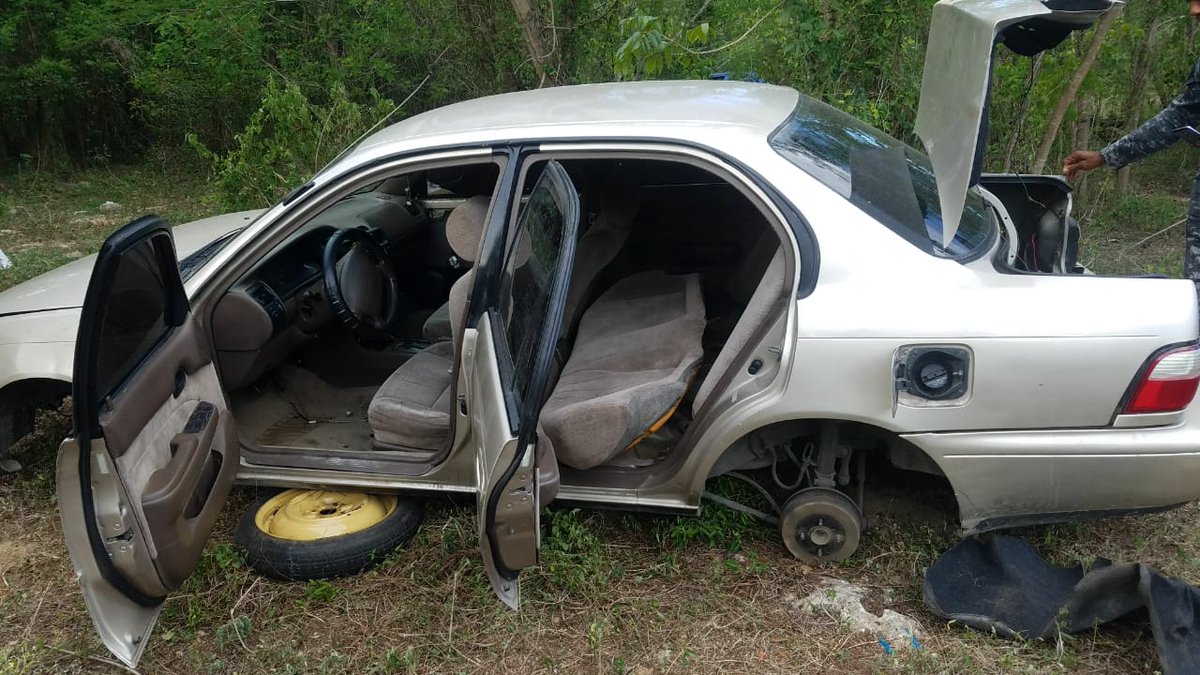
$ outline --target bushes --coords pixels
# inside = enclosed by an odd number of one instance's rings
[[[261,104],[251,116],[244,130],[236,135],[233,148],[224,153],[208,149],[194,134],[189,134],[187,141],[211,162],[216,190],[223,205],[231,209],[266,207],[294,187],[303,183],[365,131],[394,109],[395,105],[372,90],[370,102],[361,104],[351,101],[345,88],[339,84],[331,88],[329,101],[322,105],[315,104],[294,84],[284,84],[272,79],[267,85]]]
[[[189,132],[218,153],[235,146],[235,138],[265,101],[291,85],[317,106],[333,105],[335,96],[369,107],[384,97],[402,101],[433,68],[434,75],[407,107],[416,112],[469,95],[478,96],[521,85],[519,36],[507,0],[414,0],[405,3],[376,0],[304,0],[296,3],[261,0],[6,0],[0,3],[0,170],[11,167],[25,154],[40,169],[57,165],[136,160],[152,145],[180,148]],[[340,84],[346,88],[340,95],[332,91]]]
[[[180,147],[191,133],[190,146],[208,148],[224,199],[231,205],[263,204],[322,164],[385,99],[403,100],[431,75],[403,111],[407,115],[457,100],[539,84],[510,0],[301,0],[10,0],[0,3],[0,171],[20,164],[42,169],[65,162],[92,164],[140,159],[148,149]],[[896,0],[887,4],[862,0],[586,0],[566,3],[540,0],[538,8],[550,54],[542,55],[556,82],[570,83],[646,77],[701,78],[722,70],[737,78],[754,71],[766,81],[791,86],[836,105],[911,143],[932,0]],[[1171,18],[1154,2],[1129,7],[1114,27],[1082,91],[1093,147],[1126,131],[1131,100],[1135,118],[1145,118],[1178,91],[1191,66],[1197,33],[1190,22]],[[987,168],[1022,167],[1090,36],[1083,32],[1044,56],[1033,79],[1029,60],[997,50]],[[1071,108],[1050,165],[1074,144],[1071,128],[1080,112]],[[1140,57],[1152,65],[1143,86],[1131,84]],[[1171,177],[1193,163],[1188,156],[1156,173]],[[298,132],[292,147],[271,141]]]

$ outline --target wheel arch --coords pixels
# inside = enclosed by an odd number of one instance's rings
[[[50,377],[27,377],[12,381],[0,387],[0,401],[5,401],[19,391],[31,391],[35,392],[46,391],[54,393],[62,391],[64,395],[69,395],[71,391],[71,381]]]
[[[953,482],[934,458],[923,449],[894,431],[861,421],[831,418],[797,418],[772,422],[745,433],[720,453],[715,453],[702,475],[705,480],[733,471],[761,468],[771,465],[773,455],[763,453],[765,448],[799,439],[816,439],[825,425],[831,423],[838,424],[840,441],[851,447],[856,452],[863,451],[885,458],[894,468],[922,473],[938,477],[958,496]],[[961,510],[956,500],[956,509]]]
[[[10,445],[32,430],[32,425],[37,409],[58,404],[71,394],[71,382],[59,379],[43,377],[17,379],[0,387],[0,451],[7,450]]]

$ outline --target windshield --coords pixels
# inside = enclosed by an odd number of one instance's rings
[[[179,261],[179,268],[181,280],[185,281],[189,278],[238,234],[245,228],[237,228],[220,236],[215,240],[206,245]]]
[[[968,192],[959,228],[949,246],[942,247],[942,218],[934,173],[926,155],[841,111],[809,97],[802,96],[791,116],[771,137],[771,145],[785,158],[842,195],[858,207],[921,249],[936,256],[965,260],[979,255],[990,245],[995,231],[989,210],[977,189]]]

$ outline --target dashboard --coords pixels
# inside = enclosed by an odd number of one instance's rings
[[[402,198],[378,192],[365,192],[348,197],[328,208],[268,255],[231,287],[216,305],[213,316],[213,334],[221,371],[226,387],[232,390],[245,387],[279,364],[333,320],[333,313],[326,298],[323,277],[323,251],[328,240],[338,229],[361,227],[380,230],[392,244],[418,238],[428,229],[425,219]]]
[[[428,265],[445,266],[450,256],[441,217],[463,199],[423,199],[413,203],[393,194],[368,191],[349,196],[326,209],[266,256],[228,290],[213,310],[213,335],[222,377],[228,389],[235,390],[253,384],[258,378],[281,363],[335,319],[326,297],[323,275],[323,250],[330,237],[342,228],[365,228],[381,234],[390,243],[406,294],[419,300],[421,292],[431,293],[425,304],[444,302],[446,292],[438,287],[449,283],[442,279],[430,279],[424,271]]]

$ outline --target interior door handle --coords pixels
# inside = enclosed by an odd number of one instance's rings
[[[182,394],[187,382],[187,374],[183,368],[181,368],[176,371],[174,381],[173,391],[172,392],[173,398],[177,398]]]

